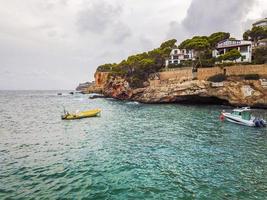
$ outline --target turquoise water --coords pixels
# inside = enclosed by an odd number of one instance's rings
[[[123,102],[110,99],[97,99],[91,100],[85,95],[69,95],[57,96],[55,91],[29,91],[13,92],[1,91],[0,99],[0,199],[112,199],[264,199],[267,195],[267,129],[256,129],[218,121],[219,112],[224,109],[220,106],[190,106],[171,104],[167,105],[148,105],[131,102]],[[95,108],[99,108],[103,110],[101,117],[85,119],[76,121],[61,121],[62,105],[71,111]],[[257,114],[267,117],[267,110],[258,110]]]

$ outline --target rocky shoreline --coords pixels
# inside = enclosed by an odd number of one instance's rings
[[[205,104],[222,104],[236,106],[246,106],[263,108],[267,108],[267,88],[264,88],[259,80],[226,81],[221,83],[214,83],[202,80],[194,80],[182,82],[175,82],[171,83],[167,82],[163,82],[157,86],[146,86],[148,87],[134,89],[130,88],[128,83],[123,79],[119,78],[117,79],[111,80],[103,87],[103,94],[107,97],[123,100],[130,100],[145,103],[182,103]]]
[[[96,93],[108,98],[112,98],[120,100],[124,100],[135,101],[148,104],[167,103],[196,104],[213,104],[237,106],[248,106],[256,108],[267,108],[267,80],[266,65],[259,66],[242,66],[230,67],[222,69],[210,68],[204,70],[200,69],[196,78],[193,78],[189,68],[185,68],[178,71],[164,72],[160,72],[156,74],[152,74],[149,79],[144,81],[142,88],[132,88],[126,78],[118,76],[111,76],[106,72],[95,72],[95,82],[85,89],[83,93]],[[213,82],[207,78],[211,77],[224,71],[228,72],[224,80],[219,82]],[[211,73],[211,69],[216,71]],[[246,78],[250,76],[250,80]],[[244,76],[245,73],[247,77]]]

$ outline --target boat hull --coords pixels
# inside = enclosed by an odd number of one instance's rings
[[[94,110],[90,110],[77,113],[73,114],[67,114],[62,116],[62,120],[73,120],[92,117],[100,116],[98,115],[102,112],[101,111],[100,109],[96,109]]]
[[[245,120],[238,117],[233,116],[229,113],[222,113],[225,118],[227,121],[241,125],[253,127],[255,127],[255,122],[254,124],[253,120]]]

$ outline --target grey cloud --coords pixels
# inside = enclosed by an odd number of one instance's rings
[[[176,33],[180,38],[184,34],[188,34],[189,36],[196,35],[210,34],[210,33],[218,31],[222,31],[231,32],[235,36],[240,36],[242,31],[242,22],[246,15],[250,10],[255,3],[255,0],[215,0],[193,0],[188,10],[185,18],[180,24],[176,23],[170,24],[171,28],[169,34],[175,35]],[[181,34],[179,32],[184,29],[185,33]]]
[[[99,2],[95,2],[90,6],[85,8],[78,13],[77,25],[80,32],[86,32],[88,31],[94,33],[103,33],[107,28],[112,26],[118,19],[118,16],[121,14],[122,10],[121,6],[117,5],[111,5],[104,1],[97,1]]]
[[[140,43],[142,47],[142,50],[145,51],[151,50],[153,47],[153,42],[151,40],[144,36],[140,36],[139,39]]]
[[[244,21],[242,25],[243,25],[244,30],[247,30],[252,28],[252,24],[257,20],[254,19],[249,19],[245,21]],[[267,9],[265,9],[261,14],[261,18],[266,18],[267,16]]]
[[[254,1],[260,2],[261,8],[258,4],[251,14],[255,18],[259,18],[266,7],[266,2],[255,0],[251,3],[247,0],[239,0],[237,6],[237,0],[193,0],[190,7],[190,1],[171,0],[167,1],[157,0],[144,1],[128,0],[29,0],[25,1],[17,0],[0,0],[0,25],[1,29],[0,40],[0,89],[72,89],[80,82],[93,80],[96,67],[102,63],[119,62],[130,55],[150,50],[159,46],[162,41],[175,37],[179,41],[189,37],[193,34],[202,34],[212,32],[219,28],[234,33],[235,31],[240,33],[244,30],[240,24],[245,23],[242,19],[245,15]],[[266,17],[266,12],[262,14]]]
[[[169,24],[170,29],[169,30],[167,34],[167,38],[176,38],[178,41],[179,43],[179,39],[181,41],[185,39],[186,38],[190,37],[193,34],[191,33],[190,33],[186,30],[185,29],[182,24],[176,21],[171,21]]]
[[[112,34],[113,42],[116,44],[121,44],[128,38],[132,35],[131,29],[123,23],[121,22],[117,22],[119,23],[114,24],[112,32],[113,32]]]
[[[50,10],[54,9],[57,6],[67,6],[69,1],[70,0],[39,0],[39,2],[38,3],[40,8],[46,10]]]
[[[56,5],[56,2],[51,0],[47,0],[43,1],[40,1],[39,4],[40,8],[45,10],[49,10],[53,9]]]
[[[262,13],[262,18],[267,18],[267,7]]]

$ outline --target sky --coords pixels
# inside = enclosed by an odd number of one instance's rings
[[[0,0],[0,90],[33,90],[74,89],[79,83],[94,80],[94,74],[97,67],[102,64],[118,62],[132,54],[140,53],[158,47],[162,42],[173,38],[177,39],[178,43],[195,35],[208,35],[217,31],[230,32],[232,36],[241,39],[244,31],[250,28],[252,23],[260,18],[267,17],[267,0],[156,0],[22,0]]]

